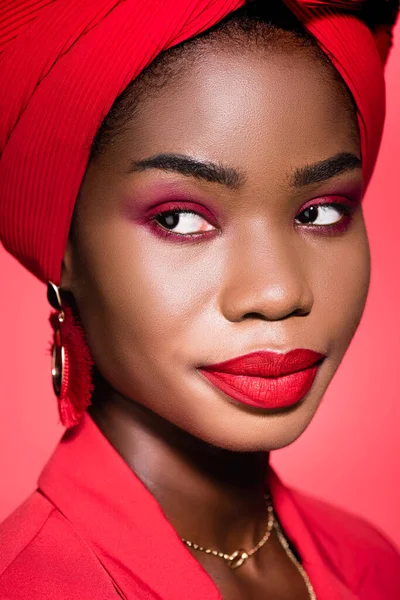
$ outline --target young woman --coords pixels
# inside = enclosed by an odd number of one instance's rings
[[[376,160],[384,116],[384,67],[398,6],[396,1],[242,2],[238,0],[21,1],[6,4],[2,17],[0,78],[7,91],[0,100],[0,232],[3,245],[47,285],[55,334],[52,371],[62,422],[69,428],[40,477],[38,489],[0,528],[0,599],[33,599],[303,600],[394,600],[400,598],[400,557],[391,544],[363,520],[286,487],[269,465],[269,452],[291,444],[307,428],[356,331],[366,302],[370,272],[369,246],[363,218],[362,199]]]

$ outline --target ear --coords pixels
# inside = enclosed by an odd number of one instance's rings
[[[73,243],[70,237],[67,244],[62,263],[61,277],[60,288],[65,291],[73,293],[74,281],[75,277],[74,268],[74,252]]]

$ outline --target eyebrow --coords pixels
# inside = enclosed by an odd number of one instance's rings
[[[138,161],[132,161],[128,173],[138,172],[152,169],[156,169],[166,172],[173,172],[185,176],[235,189],[240,187],[247,181],[244,173],[236,169],[212,162],[199,160],[189,156],[171,153],[163,153]],[[316,183],[320,183],[340,174],[361,168],[362,164],[361,159],[352,153],[343,152],[316,163],[295,169],[291,176],[291,184],[295,187],[301,187]]]
[[[362,162],[359,157],[352,153],[343,152],[345,153],[339,153],[329,158],[310,165],[295,169],[292,178],[292,184],[296,187],[300,187],[323,182],[335,176],[361,168]]]
[[[219,184],[229,188],[238,188],[245,182],[245,176],[236,169],[220,165],[216,163],[205,161],[201,161],[185,155],[175,154],[159,154],[152,157],[139,161],[135,161],[130,165],[129,173],[151,169],[157,169],[168,172],[174,172],[185,176],[189,176],[204,181]]]

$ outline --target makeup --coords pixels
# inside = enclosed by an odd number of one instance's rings
[[[124,215],[134,221],[145,223],[150,218],[161,212],[170,210],[177,206],[197,212],[212,223],[218,221],[220,217],[216,201],[211,201],[210,196],[200,192],[198,188],[185,182],[167,181],[148,181],[135,184],[135,189],[133,193],[124,195],[121,201],[121,207]],[[215,193],[214,196],[219,197]]]
[[[299,226],[308,230],[313,230],[317,233],[324,235],[332,235],[339,234],[346,231],[352,223],[354,213],[358,209],[360,202],[344,196],[326,196],[313,199],[306,203],[298,214],[298,216],[305,214],[307,210],[312,207],[316,209],[324,207],[330,208],[343,216],[336,221],[334,221],[330,224],[318,224],[318,212],[315,213],[315,222],[299,224]]]
[[[134,198],[124,197],[122,204],[122,210],[125,217],[137,224],[143,225],[156,236],[169,242],[184,243],[195,243],[210,237],[215,237],[219,232],[218,217],[214,208],[208,208],[204,197],[183,185],[171,184],[156,182],[136,191]],[[180,215],[190,214],[192,218],[188,232],[179,233],[177,227]],[[188,225],[189,221],[185,219],[184,224]]]
[[[225,361],[221,363],[204,366],[198,369],[213,385],[232,398],[247,405],[262,409],[275,409],[289,407],[295,405],[307,394],[311,387],[325,355],[308,349],[296,349],[284,354],[273,352],[259,351]]]
[[[145,226],[156,236],[169,242],[184,243],[197,243],[215,236],[221,234],[226,224],[226,216],[222,216],[218,207],[218,201],[193,190],[192,186],[178,182],[157,181],[138,186],[133,197],[125,197],[122,202],[122,208],[124,215],[134,222]],[[328,192],[308,200],[297,212],[295,226],[307,232],[319,235],[333,236],[342,234],[350,227],[355,212],[360,204],[360,186],[342,184],[338,189],[333,190],[332,185]],[[192,213],[192,226],[187,232],[178,232],[179,214]],[[331,208],[330,214],[332,222],[325,224],[319,224],[322,212],[318,213],[318,207],[326,211],[326,207]],[[312,207],[313,211],[308,216],[306,211]],[[186,217],[185,223],[189,224]],[[335,221],[335,210],[337,217]],[[303,220],[299,219],[302,215]],[[197,227],[193,226],[195,222]]]

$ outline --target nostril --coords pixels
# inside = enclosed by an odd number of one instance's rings
[[[306,316],[310,314],[311,310],[312,309],[298,307],[296,310],[294,310],[291,316]]]
[[[249,312],[251,313],[246,313],[243,317],[243,319],[256,318],[256,319],[269,320],[262,313],[254,312]]]
[[[310,315],[311,309],[299,307],[286,315],[279,318],[279,320],[284,320],[294,316],[305,316]],[[242,316],[242,320],[249,319],[255,319],[267,321],[276,320],[270,318],[266,315],[261,312],[249,312]]]

